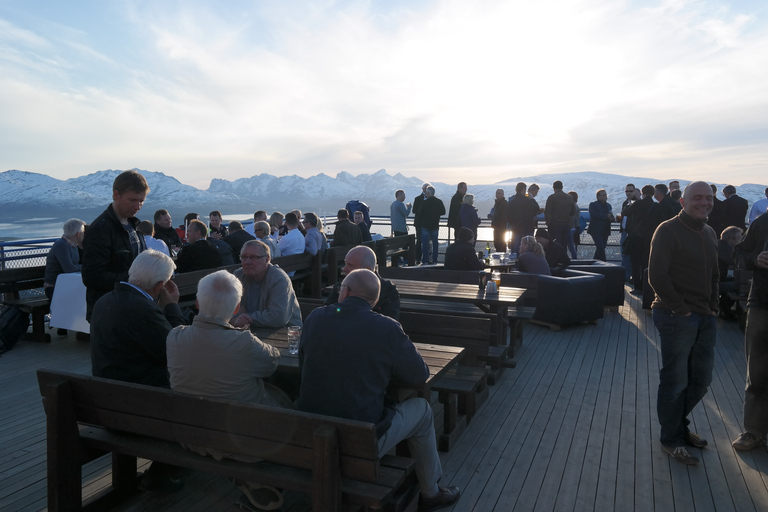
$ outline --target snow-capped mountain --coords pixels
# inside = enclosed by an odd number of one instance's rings
[[[408,203],[420,193],[421,179],[400,174],[391,175],[382,169],[375,173],[354,175],[343,171],[332,177],[322,173],[305,179],[296,175],[277,177],[266,173],[232,181],[213,179],[207,190],[196,189],[160,172],[138,170],[147,178],[151,191],[142,210],[141,218],[150,218],[156,209],[167,208],[177,218],[189,211],[198,211],[203,218],[212,209],[221,210],[225,215],[249,213],[259,209],[284,212],[294,208],[330,216],[350,199],[361,199],[370,206],[374,215],[387,215],[396,189],[405,189]],[[105,170],[66,180],[59,180],[43,174],[11,170],[0,174],[0,204],[10,207],[4,210],[27,216],[33,211],[36,217],[74,215],[83,210],[100,211],[111,201],[113,179],[122,171]],[[475,194],[475,205],[484,218],[493,205],[496,188],[504,189],[506,198],[513,195],[516,182],[537,183],[541,188],[537,199],[543,207],[552,190],[552,183],[560,178],[566,191],[573,190],[579,193],[579,205],[586,208],[595,198],[595,192],[602,187],[607,190],[610,202],[617,213],[625,197],[624,188],[628,182],[640,187],[646,184],[666,183],[675,178],[650,179],[590,172],[562,174],[546,174],[524,177],[514,177],[494,184],[476,184],[468,175],[469,192]],[[764,197],[765,185],[745,184],[737,186],[738,194],[751,202]],[[436,195],[448,205],[457,185],[435,182]],[[680,180],[683,187],[689,182]],[[717,184],[720,191],[725,184]]]

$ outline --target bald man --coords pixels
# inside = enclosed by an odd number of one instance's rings
[[[689,453],[686,446],[704,448],[709,443],[688,429],[688,416],[706,393],[712,378],[719,298],[718,294],[717,237],[713,229],[706,223],[713,206],[713,193],[708,183],[695,182],[686,186],[682,197],[683,209],[679,214],[659,225],[652,238],[648,274],[649,282],[655,293],[652,309],[653,320],[658,330],[661,344],[662,367],[660,371],[657,404],[658,417],[661,427],[660,439],[662,450],[676,460],[685,464],[697,464],[699,459]]]
[[[397,321],[370,311],[379,298],[379,277],[370,270],[359,269],[350,272],[342,282],[339,303],[314,310],[305,320],[298,354],[301,384],[297,406],[298,410],[375,423],[377,432],[379,453],[385,454],[403,440],[407,440],[412,457],[416,460],[416,472],[421,488],[419,510],[434,510],[456,503],[460,494],[458,487],[440,487],[437,483],[443,471],[436,448],[432,409],[423,398],[412,398],[392,406],[385,403],[386,390],[391,380],[411,384],[421,384],[429,377],[429,369]]]
[[[398,290],[390,281],[382,278],[376,274],[379,278],[380,284],[380,291],[379,298],[373,306],[373,311],[397,320],[399,319],[400,302]],[[347,275],[354,270],[361,269],[367,269],[375,273],[376,265],[376,256],[373,250],[366,246],[358,246],[350,249],[345,257],[345,265],[342,271],[342,275]],[[337,282],[325,302],[326,305],[334,304],[339,302],[341,282]]]

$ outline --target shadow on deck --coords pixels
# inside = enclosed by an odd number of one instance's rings
[[[516,369],[506,371],[453,450],[442,454],[445,484],[459,485],[463,495],[453,511],[564,510],[587,511],[631,510],[768,511],[768,452],[764,449],[744,454],[734,452],[729,443],[741,432],[745,361],[742,335],[735,323],[719,321],[714,375],[710,391],[692,414],[692,429],[710,441],[709,448],[700,451],[701,464],[689,467],[672,461],[659,449],[655,402],[659,366],[658,337],[649,315],[641,309],[637,298],[627,294],[626,305],[594,325],[583,325],[556,332],[534,325],[526,326]],[[90,374],[89,344],[75,341],[73,334],[47,345],[22,342],[0,359],[0,510],[46,510],[45,449],[45,420],[34,371],[40,366]],[[189,472],[185,489],[178,494],[144,493],[115,511],[160,511],[233,510],[240,493],[224,478]],[[99,460],[84,468],[85,493],[95,493],[110,481],[106,460]],[[281,510],[308,510],[308,499],[293,495]]]

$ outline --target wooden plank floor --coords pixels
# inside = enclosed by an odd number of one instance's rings
[[[658,337],[649,314],[640,308],[638,299],[627,294],[627,304],[595,325],[582,325],[555,332],[535,325],[526,325],[517,368],[506,371],[453,450],[443,455],[444,483],[460,486],[463,494],[453,511],[651,511],[768,511],[768,450],[744,454],[734,452],[729,443],[740,433],[745,365],[742,334],[734,323],[719,322],[714,376],[710,391],[692,414],[692,428],[711,442],[708,448],[698,451],[702,462],[690,468],[675,462],[659,450],[655,403],[659,366]],[[0,510],[46,510],[45,447],[45,421],[34,372],[39,366],[90,373],[89,344],[55,336],[49,345],[21,342],[0,360]],[[116,511],[231,511],[240,493],[225,479],[188,471],[185,490],[177,494],[143,493]],[[84,472],[85,494],[95,493],[110,482],[107,460],[93,461]],[[288,499],[283,511],[308,510],[308,499],[295,494]]]

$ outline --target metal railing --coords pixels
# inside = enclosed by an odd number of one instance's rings
[[[0,242],[0,270],[45,265],[46,261],[46,257],[52,245],[58,238],[49,238],[45,239],[27,240],[4,242]]]

